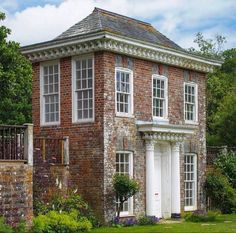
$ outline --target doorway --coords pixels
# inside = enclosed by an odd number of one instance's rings
[[[155,146],[154,164],[155,174],[154,172],[155,179],[155,183],[154,187],[155,191],[154,196],[155,194],[155,215],[160,218],[170,218],[171,216],[171,147],[169,142],[160,142],[162,143],[157,143]]]

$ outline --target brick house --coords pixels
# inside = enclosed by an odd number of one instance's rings
[[[122,206],[121,216],[137,216],[143,213],[165,218],[174,217],[179,217],[182,211],[190,211],[204,208],[205,201],[203,193],[206,159],[206,147],[205,143],[206,127],[206,73],[211,72],[214,67],[221,65],[217,61],[190,54],[156,30],[150,24],[100,9],[96,8],[91,14],[73,26],[53,40],[23,47],[22,52],[29,58],[33,65],[33,113],[34,135],[39,136],[68,136],[70,156],[69,172],[72,185],[76,186],[81,194],[90,204],[101,220],[109,221],[115,214],[117,204],[112,188],[112,177],[116,172],[128,174],[138,180],[140,187],[140,192]]]

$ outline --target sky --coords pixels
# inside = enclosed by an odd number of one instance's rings
[[[91,13],[95,7],[97,7],[141,20],[152,24],[159,31],[182,47],[184,48],[197,47],[193,40],[198,32],[202,32],[205,38],[214,38],[217,34],[225,36],[227,41],[225,49],[236,47],[236,0],[0,0],[0,11],[6,13],[6,19],[0,23],[10,28],[12,32],[9,38],[18,42],[23,46],[53,39],[73,25]]]

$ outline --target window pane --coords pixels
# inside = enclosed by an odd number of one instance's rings
[[[44,67],[43,71],[44,69],[44,75],[47,75],[48,73],[48,67],[46,67],[48,66]]]
[[[53,66],[49,66],[49,74],[52,75],[53,73]]]
[[[82,69],[86,69],[86,60],[82,60]]]
[[[88,78],[92,78],[92,69],[88,69]]]
[[[82,116],[82,110],[78,110],[78,119],[83,119]]]
[[[92,68],[92,59],[88,59],[88,68]]]
[[[58,71],[58,65],[54,65],[54,73],[56,73],[57,75]]]
[[[81,61],[76,61],[76,69],[81,69]]]

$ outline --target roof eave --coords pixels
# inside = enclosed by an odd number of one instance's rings
[[[131,56],[163,63],[204,72],[212,72],[214,67],[219,66],[224,62],[191,54],[187,52],[166,47],[126,37],[105,31],[100,31],[69,38],[50,41],[22,47],[21,51],[33,62],[47,60],[54,58],[59,58],[65,56],[69,56],[76,55],[88,52],[92,52],[102,50],[106,50]]]

